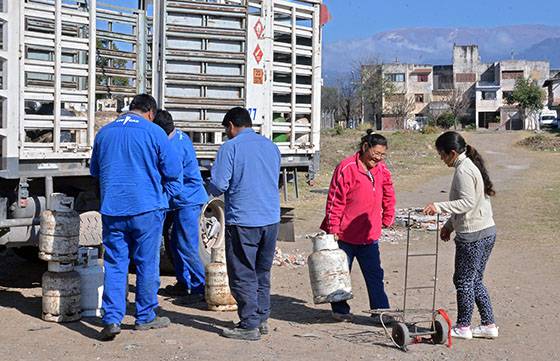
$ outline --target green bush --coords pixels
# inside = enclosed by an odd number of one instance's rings
[[[338,135],[342,135],[344,132],[344,128],[342,126],[338,125],[336,125],[334,129],[335,129],[335,134]]]
[[[448,112],[446,112],[437,117],[436,121],[436,125],[447,130],[455,125],[455,117],[452,113]]]

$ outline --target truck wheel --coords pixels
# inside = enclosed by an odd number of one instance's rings
[[[225,241],[225,205],[222,199],[218,198],[212,198],[203,206],[199,222],[199,251],[200,257],[204,265],[210,263],[211,248],[224,247]]]
[[[171,212],[168,212],[165,218],[163,228],[162,242],[160,250],[160,269],[161,273],[169,275],[175,275],[174,265],[170,246],[172,226],[173,226],[172,217]]]

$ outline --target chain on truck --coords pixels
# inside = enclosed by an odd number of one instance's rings
[[[36,257],[40,211],[69,205],[81,214],[80,241],[82,245],[97,246],[101,244],[101,225],[95,180],[89,176],[89,161],[95,133],[103,124],[116,118],[118,111],[123,111],[134,94],[147,92],[154,95],[159,105],[172,113],[178,127],[189,134],[194,143],[203,177],[207,177],[219,145],[226,139],[220,122],[228,108],[242,105],[250,111],[256,131],[273,140],[281,150],[284,192],[288,174],[294,174],[297,182],[297,170],[313,173],[318,169],[320,125],[321,49],[320,0],[190,0],[140,0],[137,8],[127,8],[90,0],[0,0],[0,22],[1,26],[0,67],[0,248],[11,247],[23,257]],[[212,247],[223,241],[223,202],[214,198],[205,207],[200,220],[201,234],[201,256],[207,261]]]

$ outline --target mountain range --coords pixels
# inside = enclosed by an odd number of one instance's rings
[[[491,62],[508,59],[548,60],[553,68],[560,68],[560,26],[530,25],[514,25],[489,28],[406,28],[378,33],[366,38],[340,41],[329,43],[323,45],[323,68],[325,81],[330,82],[342,74],[347,73],[358,64],[372,61],[385,62],[419,63],[439,65],[452,64],[452,45],[478,44],[482,62]],[[344,59],[343,64],[339,59]]]

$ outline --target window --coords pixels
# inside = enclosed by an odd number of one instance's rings
[[[512,96],[513,92],[511,91],[503,91],[503,100],[505,104],[509,98],[510,99]]]
[[[523,78],[524,77],[524,73],[522,70],[516,71],[502,71],[502,79],[505,80],[512,79],[516,80],[515,79]]]
[[[403,73],[388,73],[390,74],[386,74],[385,78],[390,81],[393,82],[404,82],[405,80],[405,74]]]
[[[460,83],[472,83],[476,82],[476,74],[474,73],[457,73],[456,76],[456,81]]]
[[[428,74],[418,74],[417,77],[417,82],[428,82],[429,76]]]
[[[424,94],[415,94],[415,102],[418,103],[424,103]]]
[[[482,99],[485,100],[496,100],[496,91],[482,91]]]

